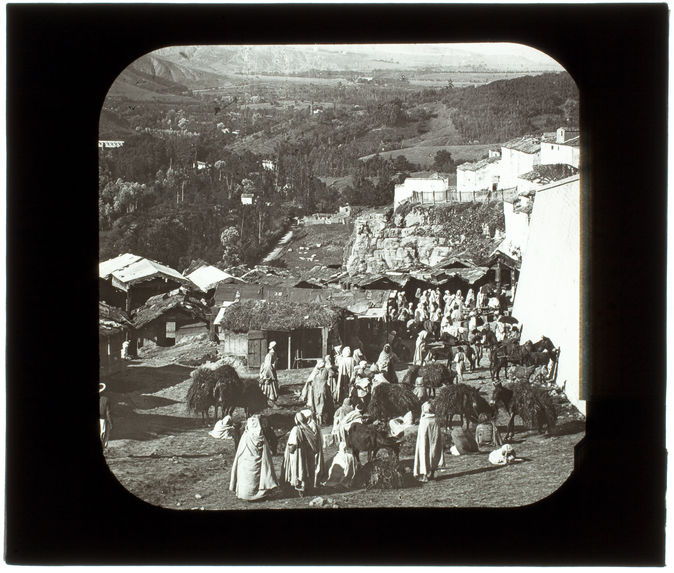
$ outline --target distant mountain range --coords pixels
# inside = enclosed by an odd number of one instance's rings
[[[167,47],[143,56],[132,63],[119,75],[108,94],[143,100],[154,100],[189,96],[192,89],[223,87],[244,74],[263,74],[296,75],[312,70],[343,71],[365,74],[378,70],[395,71],[409,70],[524,72],[562,71],[555,61],[538,51],[514,44],[470,45],[383,45],[295,46],[189,46]]]
[[[445,45],[366,45],[319,46],[189,46],[164,48],[153,54],[173,63],[216,73],[267,73],[294,74],[317,69],[333,71],[344,70],[364,73],[379,69],[406,70],[421,67],[429,67],[446,70],[464,69],[468,71],[487,69],[494,71],[561,71],[559,64],[541,52],[514,44],[487,45],[484,49],[463,44],[461,48]]]

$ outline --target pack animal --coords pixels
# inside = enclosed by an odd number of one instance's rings
[[[355,458],[360,462],[360,451],[367,451],[368,455],[368,462],[372,461],[380,449],[384,448],[389,450],[395,457],[398,462],[399,456],[401,442],[387,435],[373,426],[359,423],[355,423],[350,428],[347,436],[348,442],[352,449]]]
[[[463,427],[465,423],[468,430],[471,422],[476,424],[480,414],[485,413],[489,419],[494,416],[495,410],[477,390],[466,384],[456,384],[441,388],[435,403],[436,413],[439,419],[444,420],[446,428],[451,428],[454,416],[459,415],[461,427]]]
[[[492,400],[495,408],[503,408],[510,416],[505,435],[504,440],[512,439],[514,435],[514,420],[517,415],[531,428],[536,427],[538,432],[542,434],[543,426],[546,426],[546,433],[550,433],[556,424],[557,414],[551,399],[544,389],[534,387],[525,382],[519,382],[509,387],[495,382]]]

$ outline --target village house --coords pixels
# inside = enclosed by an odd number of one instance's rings
[[[98,147],[100,148],[104,148],[108,149],[113,148],[119,148],[123,146],[125,142],[122,140],[99,140],[98,143]]]
[[[475,192],[487,190],[490,191],[496,191],[499,185],[500,161],[500,156],[491,156],[476,162],[468,162],[457,166],[457,192],[460,200],[465,201],[475,200]]]
[[[132,324],[127,314],[119,308],[114,307],[99,301],[99,374],[102,379],[123,369],[123,361],[121,357],[122,344],[132,329]]]
[[[430,177],[409,177],[401,184],[396,184],[394,188],[394,211],[402,202],[410,200],[417,201],[424,203],[443,202],[447,200],[447,194],[449,190],[449,178],[436,174]]]
[[[261,163],[264,170],[269,171],[274,171],[276,168],[275,162],[272,160],[268,159],[264,159]]]
[[[499,178],[499,188],[504,189],[516,187],[518,176],[533,170],[534,166],[541,163],[541,147],[540,138],[531,136],[525,136],[508,141],[501,146],[501,156]]]
[[[245,359],[249,367],[256,368],[261,365],[268,350],[269,343],[275,340],[278,359],[277,369],[285,369],[307,365],[326,355],[330,346],[336,344],[340,340],[338,326],[343,314],[343,310],[322,304],[284,300],[248,300],[238,301],[223,308],[215,320],[215,324],[224,355],[237,356]]]
[[[504,213],[506,238],[519,250],[523,251],[526,246],[529,235],[530,216],[536,196],[536,191],[551,183],[578,174],[578,169],[570,165],[564,164],[541,164],[534,166],[533,170],[519,176],[517,185],[518,195],[514,197],[504,198],[503,207]]]
[[[306,225],[327,224],[345,224],[351,215],[341,211],[337,213],[313,213],[313,214],[304,216],[301,220],[302,224]]]
[[[541,163],[548,164],[567,164],[579,169],[580,163],[580,136],[579,129],[574,127],[559,127],[553,138],[544,138],[541,142]]]
[[[204,302],[189,293],[188,289],[180,288],[173,291],[151,297],[140,307],[135,310],[132,315],[132,322],[140,346],[146,340],[151,340],[159,346],[171,346],[184,337],[208,334],[208,308]]]
[[[212,265],[207,264],[197,268],[185,276],[208,296],[212,296],[214,290],[219,283],[244,283],[245,281]]]
[[[138,255],[127,253],[112,259],[99,263],[99,299],[109,304],[122,308],[127,312],[140,306],[152,296],[171,291],[181,286],[194,287],[193,283],[174,269]]]

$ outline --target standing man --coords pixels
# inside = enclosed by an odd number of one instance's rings
[[[259,383],[261,388],[267,399],[274,403],[278,400],[279,385],[276,370],[277,358],[275,350],[276,342],[273,341],[269,343],[269,350],[260,368]]]
[[[112,423],[110,401],[107,395],[102,394],[106,388],[105,383],[99,383],[99,411],[100,433],[101,442],[104,450],[107,449],[108,445],[109,435],[112,427]]]

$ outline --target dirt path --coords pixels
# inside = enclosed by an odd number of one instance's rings
[[[124,487],[142,500],[168,508],[213,510],[234,509],[307,508],[311,498],[274,498],[263,502],[251,503],[240,500],[228,489],[234,451],[232,442],[212,439],[207,432],[212,428],[213,420],[206,424],[186,411],[184,400],[190,383],[189,374],[193,367],[174,363],[175,353],[158,351],[154,356],[129,363],[126,369],[107,381],[109,394],[114,405],[114,425],[106,457],[110,469]],[[439,472],[436,480],[419,487],[397,490],[359,490],[340,493],[323,492],[316,495],[329,495],[340,507],[425,506],[470,507],[488,506],[497,507],[527,505],[548,496],[567,479],[573,468],[573,448],[584,436],[584,424],[570,407],[560,413],[557,431],[548,437],[518,428],[515,446],[518,455],[526,461],[507,467],[492,466],[487,460],[488,450],[472,455],[455,457],[446,452],[446,467]],[[311,369],[280,371],[281,392],[278,409],[265,410],[279,438],[278,455],[274,456],[275,470],[280,473],[283,450],[294,414],[301,406],[297,396]],[[466,375],[467,383],[480,387],[488,399],[492,384],[483,383],[488,375],[485,359],[481,370]],[[414,443],[413,438],[405,441],[400,459],[412,464]],[[326,461],[330,461],[337,449],[333,445],[325,451]],[[502,429],[508,420],[501,416],[497,422]],[[236,411],[235,418],[242,419],[242,412]]]

